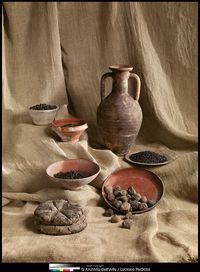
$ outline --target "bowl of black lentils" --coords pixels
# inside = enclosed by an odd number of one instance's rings
[[[29,107],[29,113],[31,117],[34,124],[39,125],[48,125],[52,123],[55,118],[57,112],[59,108],[59,106],[54,104],[35,104]]]
[[[142,151],[130,153],[125,155],[125,160],[131,163],[139,165],[152,166],[159,166],[164,165],[169,163],[170,159],[167,155],[152,151],[146,150],[148,151]]]
[[[113,210],[120,214],[125,214],[129,212],[134,214],[138,214],[146,212],[152,210],[159,202],[163,196],[164,188],[163,184],[159,177],[152,172],[145,169],[137,168],[126,168],[117,171],[111,174],[104,182],[102,188],[102,195],[105,201],[110,207]]]
[[[46,172],[50,179],[52,181],[61,187],[65,189],[72,190],[77,190],[81,189],[84,185],[88,184],[94,180],[98,175],[100,171],[100,169],[99,165],[94,162],[84,159],[70,159],[63,161],[59,161],[52,164],[46,169]]]

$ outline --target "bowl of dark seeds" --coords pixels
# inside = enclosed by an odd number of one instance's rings
[[[52,181],[61,187],[65,189],[72,190],[79,190],[83,186],[90,183],[92,181],[97,177],[100,171],[100,167],[95,163],[91,161],[83,159],[68,159],[70,160],[60,161],[56,162],[52,164],[47,168],[46,172],[50,179]]]
[[[164,189],[163,184],[159,177],[152,172],[144,169],[138,168],[126,168],[115,172],[108,177],[104,182],[102,189],[102,195],[104,199],[111,208],[116,211],[120,214],[125,214],[129,212],[136,214],[143,213],[149,211],[155,207],[158,203],[162,197]]]
[[[39,125],[48,125],[52,123],[55,118],[57,112],[59,108],[59,106],[54,104],[53,105],[49,104],[35,104],[29,107],[29,113],[31,117],[34,124]]]
[[[138,152],[132,153],[126,155],[125,158],[127,161],[135,164],[142,165],[151,166],[155,166],[164,165],[169,163],[169,159],[166,155],[151,151],[142,151]]]

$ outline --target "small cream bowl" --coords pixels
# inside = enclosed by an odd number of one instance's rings
[[[54,104],[51,105],[57,107],[54,109],[45,110],[41,110],[31,109],[31,107],[38,105],[40,104],[35,104],[29,107],[29,113],[31,117],[34,124],[39,125],[48,125],[52,123],[55,118],[56,115],[59,108],[59,106]]]

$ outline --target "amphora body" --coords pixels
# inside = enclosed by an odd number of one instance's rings
[[[127,154],[131,146],[134,142],[137,136],[141,126],[142,122],[142,111],[140,106],[138,102],[140,94],[140,87],[141,85],[139,76],[131,72],[133,67],[125,65],[113,65],[108,68],[113,72],[109,72],[102,75],[100,86],[101,96],[101,102],[97,110],[97,121],[100,132],[108,149],[114,152],[116,155],[121,156]],[[128,92],[128,79],[133,78],[136,80],[137,84],[135,96],[135,100]],[[109,77],[113,78],[112,88],[112,92],[105,98],[105,80]]]

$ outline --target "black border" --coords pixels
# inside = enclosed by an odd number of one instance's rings
[[[150,272],[174,272],[181,271],[194,272],[198,271],[198,262],[196,263],[141,263],[86,263],[73,263],[73,265],[79,266],[84,268],[88,265],[92,266],[95,265],[100,265],[104,267],[117,268],[121,267],[124,268],[137,268],[135,267],[142,268],[150,268]],[[1,246],[0,248],[1,254],[0,271],[5,272],[20,271],[24,271],[28,272],[31,271],[35,271],[42,272],[49,271],[49,263],[8,263],[2,262],[2,232],[1,235]],[[30,2],[28,1],[3,1],[6,2]],[[198,1],[184,1],[188,2],[200,4],[198,2]],[[108,1],[111,2],[130,2],[128,1]],[[2,118],[1,120],[1,138],[2,136]],[[169,2],[185,2],[183,1],[166,1]],[[0,217],[1,223],[2,228],[2,212]],[[198,21],[198,35],[199,33],[199,19]],[[1,40],[2,38],[2,27],[1,25]],[[108,2],[106,1],[93,1],[96,2]],[[1,6],[3,10],[3,2],[1,2]],[[148,1],[136,1],[139,2],[150,2]],[[2,152],[1,165],[2,163],[3,154]],[[85,2],[83,1],[73,1],[76,2]],[[2,12],[1,14],[1,23],[2,21]],[[2,104],[2,95],[1,97],[1,106]],[[199,13],[199,5],[198,6],[198,15]],[[2,139],[1,141],[1,148],[2,146]],[[47,2],[45,1],[38,1],[41,2]],[[86,2],[92,2],[91,0]],[[157,1],[151,1],[156,3]],[[53,2],[52,0],[48,2]],[[2,48],[2,41],[1,46]],[[199,54],[198,59],[199,61]],[[1,56],[2,59],[2,53]],[[2,110],[1,113],[2,116]],[[2,178],[2,172],[1,176]],[[2,185],[1,188],[2,191]],[[159,2],[163,1],[158,1]],[[2,167],[1,170],[2,171]]]
[[[116,272],[134,272],[132,271],[139,272],[172,272],[181,271],[194,272],[198,271],[198,263],[142,263],[144,264],[138,263],[73,263],[72,266],[78,266],[83,269],[87,268],[86,272],[93,272],[92,268],[96,266],[100,266],[100,271],[104,272],[103,268],[116,268]],[[0,271],[5,272],[10,272],[14,271],[27,272],[32,271],[36,272],[50,271],[49,268],[49,264],[47,263],[1,263],[0,267]],[[107,272],[113,272],[113,270],[104,270]],[[73,270],[76,271],[84,271],[82,270]]]

